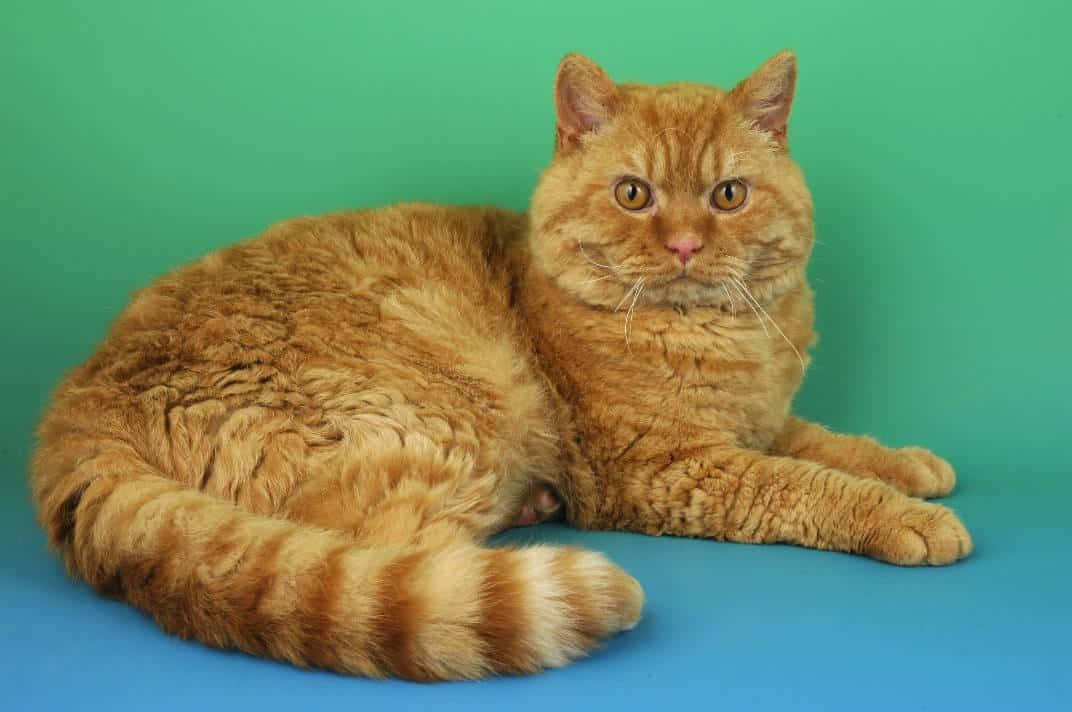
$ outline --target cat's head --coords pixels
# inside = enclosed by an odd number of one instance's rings
[[[739,290],[746,287],[763,301],[799,283],[813,243],[812,203],[800,171],[787,152],[787,126],[797,73],[795,56],[789,50],[776,55],[729,92],[707,85],[682,83],[663,85],[615,84],[594,62],[578,54],[567,55],[559,66],[554,88],[557,128],[555,155],[534,193],[531,209],[535,265],[561,287],[588,303],[610,306],[635,299],[640,303],[680,306],[719,305],[744,299]]]

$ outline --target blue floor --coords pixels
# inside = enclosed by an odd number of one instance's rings
[[[8,546],[0,579],[3,647],[0,710],[235,710],[378,709],[483,710],[652,709],[663,712],[690,704],[716,710],[1072,710],[1068,543],[1070,528],[1066,504],[981,481],[950,498],[976,536],[977,554],[963,563],[944,569],[900,569],[857,557],[779,546],[750,546],[622,534],[580,533],[558,525],[514,531],[501,538],[510,542],[542,541],[582,545],[604,551],[639,578],[649,595],[644,621],[633,631],[613,639],[594,658],[534,677],[433,685],[352,679],[214,650],[164,635],[149,618],[127,606],[97,597],[85,585],[71,581],[48,553],[26,507],[8,500],[4,523]]]

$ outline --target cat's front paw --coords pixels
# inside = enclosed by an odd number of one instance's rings
[[[912,483],[911,491],[905,492],[912,496],[929,498],[945,496],[953,490],[956,482],[956,476],[953,467],[945,460],[927,449],[920,447],[905,447],[895,452],[902,457],[907,469],[911,470],[911,477],[907,481]]]
[[[924,565],[944,565],[952,563],[970,554],[973,547],[971,538],[965,526],[951,510],[943,506],[912,499],[898,497],[874,512],[874,519],[869,532],[863,541],[863,553],[890,563],[907,566]]]

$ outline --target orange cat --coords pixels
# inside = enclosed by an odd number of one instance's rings
[[[800,171],[788,155],[786,127],[795,85],[796,59],[783,51],[730,92],[702,85],[616,86],[593,62],[574,54],[562,60],[555,83],[557,149],[525,216],[498,210],[415,205],[289,221],[162,278],[136,296],[97,353],[65,380],[40,426],[32,485],[42,523],[71,570],[101,591],[139,606],[172,633],[295,663],[364,675],[427,680],[529,672],[565,663],[639,620],[644,599],[639,583],[597,553],[560,548],[488,549],[481,542],[507,527],[562,516],[575,526],[751,542],[778,542],[860,553],[898,564],[947,564],[971,552],[970,535],[950,510],[915,498],[945,495],[955,484],[951,466],[924,449],[888,450],[869,438],[838,435],[788,414],[813,342],[812,299],[803,271],[813,243],[812,205]]]

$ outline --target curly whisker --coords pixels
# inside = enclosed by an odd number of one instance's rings
[[[736,315],[735,302],[732,296],[726,283],[723,282],[722,286],[731,307],[731,319],[735,320]]]
[[[612,310],[617,313],[620,309],[628,300],[633,293],[644,280],[644,277],[640,277],[625,294],[617,305]]]
[[[586,252],[579,238],[576,241],[580,252],[586,261],[595,266],[615,272],[616,272],[617,268],[613,266],[599,263],[593,260]]]
[[[741,297],[754,313],[768,339],[770,336],[769,331],[764,320],[753,304],[742,291],[736,279],[731,278],[731,283]]]
[[[612,274],[608,274],[600,277],[590,279],[582,281],[578,284],[585,285],[590,284],[598,282],[615,277],[616,275]]]
[[[627,349],[631,351],[630,346],[630,329],[636,305],[645,286],[643,276],[638,281],[634,291],[632,300],[626,315],[625,326],[624,332]]]
[[[797,348],[763,307],[750,292],[742,281],[737,278],[731,278],[737,288],[741,290],[746,299],[750,299],[753,306],[753,310],[758,309],[766,318],[792,350],[798,359],[802,374],[805,370],[804,359]],[[758,311],[756,316],[759,317]]]

